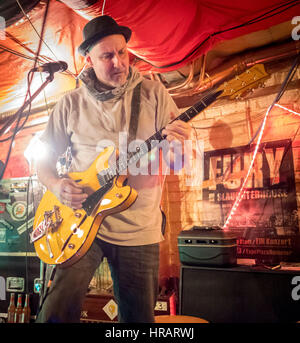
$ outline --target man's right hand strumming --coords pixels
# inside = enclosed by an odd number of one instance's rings
[[[52,192],[58,199],[61,203],[74,209],[78,209],[82,208],[82,204],[86,199],[88,196],[84,191],[82,187],[83,186],[78,185],[74,180],[64,177],[65,178],[59,178],[57,182],[53,184],[52,188]]]
[[[53,169],[53,165],[56,163],[51,163],[48,161],[40,161],[37,166],[37,172],[39,179],[47,188],[50,191],[56,196],[61,203],[69,207],[74,209],[78,209],[82,208],[82,204],[88,196],[84,191],[83,187],[70,178],[64,177],[60,178],[57,174],[56,169]]]

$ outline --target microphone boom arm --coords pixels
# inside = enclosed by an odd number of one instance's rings
[[[25,102],[24,103],[18,111],[9,118],[5,124],[1,127],[0,132],[0,138],[5,132],[13,123],[18,117],[25,109],[37,96],[49,83],[53,81],[54,77],[53,73],[50,73],[44,82],[34,94]]]
[[[24,103],[21,107],[4,125],[1,129],[0,132],[0,136],[2,136],[5,131],[9,128],[16,119],[21,118],[23,112],[27,106],[31,103],[33,99],[35,99],[40,92],[52,81],[53,81],[54,77],[53,73],[50,73],[46,79],[43,83],[33,95],[26,101]],[[7,154],[6,161],[3,167],[0,171],[0,179],[1,181],[3,177],[9,160],[12,145],[10,145],[10,148]],[[13,135],[12,138],[13,140],[15,135]]]

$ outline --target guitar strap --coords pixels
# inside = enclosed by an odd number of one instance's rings
[[[131,104],[131,116],[129,126],[129,135],[128,144],[134,140],[135,140],[137,131],[139,118],[140,108],[141,99],[140,95],[141,91],[141,81],[134,89]],[[165,232],[166,221],[166,217],[160,205],[160,209],[162,214],[162,225],[161,229],[163,236]]]
[[[136,134],[138,126],[141,98],[140,100],[141,86],[141,81],[134,89],[131,104],[131,114],[129,126],[129,133],[128,144],[134,140],[136,139]]]
[[[134,88],[131,104],[131,114],[129,126],[129,139],[128,144],[136,138],[136,134],[138,126],[140,108],[140,104],[141,82]],[[43,277],[44,277],[46,285],[45,286],[41,295],[40,303],[39,305],[38,312],[40,311],[48,294],[52,280],[53,280],[56,270],[57,265],[47,265],[47,267]]]

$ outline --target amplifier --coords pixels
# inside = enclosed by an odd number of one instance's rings
[[[235,267],[226,267],[222,268],[193,266],[181,266],[180,289],[180,303],[179,314],[199,317],[207,320],[211,323],[294,323],[300,320],[299,291],[296,290],[300,285],[300,271],[272,270],[238,265]]]
[[[29,233],[32,229],[34,219],[35,211],[43,195],[43,186],[38,182],[36,178],[15,178],[13,179],[9,179],[1,180],[0,185],[0,252],[7,252],[11,253],[18,252],[34,252],[34,246],[29,241]]]
[[[231,233],[225,231],[218,227],[201,227],[195,226],[191,229],[182,231],[178,236],[178,245],[180,260],[182,264],[187,265],[212,266],[228,266],[235,265],[237,261],[236,254],[237,256],[237,238]]]

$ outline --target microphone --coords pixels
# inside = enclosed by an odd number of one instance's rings
[[[68,69],[68,65],[66,62],[62,61],[57,61],[59,62],[52,62],[46,63],[42,65],[31,69],[31,71],[36,72],[47,72],[49,73],[62,72]]]

